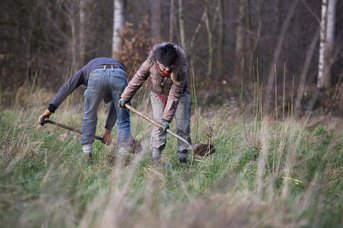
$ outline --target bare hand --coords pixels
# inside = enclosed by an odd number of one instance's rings
[[[111,132],[108,130],[106,128],[103,136],[103,143],[107,145],[110,145],[112,141]]]

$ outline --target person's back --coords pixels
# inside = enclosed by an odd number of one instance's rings
[[[59,90],[50,103],[48,109],[39,118],[39,124],[44,125],[45,119],[54,113],[67,96],[82,84],[86,86],[84,94],[85,99],[84,104],[84,113],[81,130],[83,134],[80,142],[83,147],[83,152],[89,157],[91,157],[92,149],[92,144],[94,143],[97,121],[97,111],[100,103],[103,99],[106,102],[112,101],[111,102],[105,126],[104,143],[109,144],[111,141],[111,130],[117,121],[119,151],[122,153],[128,152],[133,145],[134,141],[131,135],[130,126],[130,118],[129,111],[124,109],[119,108],[117,104],[121,94],[127,85],[127,76],[124,67],[119,61],[109,58],[95,58],[90,61],[73,75],[69,79]]]

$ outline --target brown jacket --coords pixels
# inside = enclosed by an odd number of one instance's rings
[[[171,77],[163,77],[158,69],[156,58],[156,52],[157,48],[167,43],[162,43],[154,46],[150,52],[149,56],[145,62],[141,65],[139,69],[133,77],[124,91],[121,96],[122,99],[126,101],[130,101],[134,95],[144,82],[146,80],[149,78],[150,82],[150,89],[157,94],[160,95],[168,96],[167,102],[162,117],[164,120],[171,121],[174,115],[180,98],[183,93],[187,92],[187,83],[189,71],[186,56],[182,48],[176,45],[173,45],[176,49],[178,56],[175,66],[171,74]]]

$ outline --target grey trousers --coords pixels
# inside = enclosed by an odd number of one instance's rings
[[[190,100],[190,96],[188,92],[182,95],[179,101],[174,118],[176,122],[176,133],[185,139],[191,144],[190,133],[190,121],[191,113]],[[154,127],[152,131],[151,138],[150,146],[152,147],[153,151],[158,151],[162,152],[166,144],[167,140],[167,133],[162,131],[158,127]],[[159,97],[156,93],[152,92],[150,94],[150,98],[152,106],[153,117],[156,122],[162,123],[162,115],[164,110],[164,106]],[[185,143],[178,139],[177,151],[179,152],[179,157],[187,157],[187,151],[188,147]]]

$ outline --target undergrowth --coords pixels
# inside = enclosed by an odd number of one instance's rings
[[[158,164],[151,162],[149,144],[151,127],[135,115],[131,115],[133,135],[141,141],[143,146],[142,153],[133,155],[128,164],[116,155],[117,145],[105,146],[100,142],[94,143],[94,160],[90,163],[84,159],[79,142],[80,136],[49,125],[42,127],[37,125],[38,111],[34,109],[0,111],[0,118],[0,221],[1,227],[174,227],[281,227],[338,227],[342,224],[343,176],[343,134],[340,129],[329,129],[324,125],[307,127],[306,120],[299,120],[288,119],[277,123],[266,120],[244,120],[240,117],[230,117],[226,106],[209,118],[199,115],[192,119],[192,136],[194,143],[206,143],[206,132],[209,127],[214,129],[213,141],[217,153],[205,158],[191,157],[187,165],[180,165],[177,159],[176,140],[169,135],[167,146],[163,153],[163,162]],[[75,126],[80,126],[81,115],[62,111],[51,118]],[[100,116],[97,134],[101,134],[105,116]],[[117,135],[114,129],[113,138]]]

